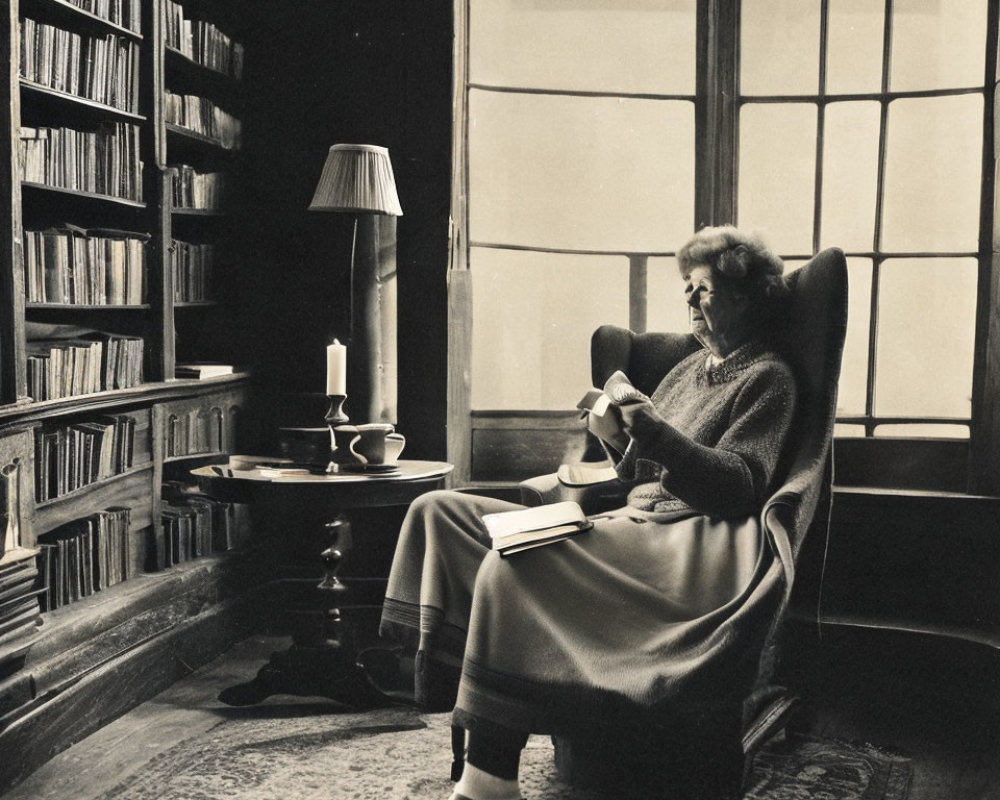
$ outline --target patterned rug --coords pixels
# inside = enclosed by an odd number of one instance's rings
[[[388,708],[365,712],[274,716],[274,709],[242,709],[240,716],[229,716],[214,727],[163,752],[104,796],[103,800],[220,800],[239,797],[243,800],[376,800],[446,800],[450,795],[450,714],[422,714],[406,708]],[[745,800],[905,800],[910,779],[910,762],[865,746],[788,737],[765,747],[756,759]],[[554,771],[552,745],[547,737],[532,737],[522,757],[520,781],[524,800],[573,800],[582,796],[559,782]]]

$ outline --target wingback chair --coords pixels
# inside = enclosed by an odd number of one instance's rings
[[[774,664],[780,649],[780,631],[795,578],[797,559],[807,535],[826,536],[832,493],[832,435],[835,416],[837,387],[847,321],[847,268],[843,251],[832,247],[817,254],[803,267],[787,276],[792,295],[785,317],[780,321],[775,344],[796,372],[799,402],[785,462],[779,469],[780,486],[766,502],[761,514],[761,525],[784,570],[784,601],[761,650],[758,683],[743,705],[742,774],[745,783],[754,754],[786,721],[794,699],[781,687],[774,685]],[[620,369],[648,396],[671,367],[699,346],[690,334],[635,333],[619,327],[603,326],[593,334],[591,345],[592,380],[599,388],[614,371]],[[624,486],[614,479],[588,485],[567,480],[568,471],[561,469],[558,473],[530,479],[521,484],[522,502],[528,505],[576,498],[589,514],[624,504]],[[557,768],[567,780],[592,785],[610,772],[604,756],[583,744],[555,738]]]

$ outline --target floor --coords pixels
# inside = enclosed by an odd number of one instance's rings
[[[1000,654],[985,647],[933,640],[915,639],[912,635],[860,630],[831,637],[822,647],[820,660],[804,684],[804,700],[791,727],[832,738],[862,740],[911,759],[914,769],[909,800],[1000,800]]]
[[[985,672],[963,653],[948,648],[929,653],[885,643],[880,637],[879,645],[831,643],[824,651],[823,668],[811,670],[806,697],[791,724],[794,728],[833,737],[864,741],[913,759],[914,777],[909,800],[1000,800],[1000,695],[992,657]],[[223,706],[215,699],[220,689],[251,678],[273,650],[284,646],[284,640],[256,636],[240,644],[215,661],[58,756],[4,796],[4,800],[94,800],[164,749],[215,724]],[[272,705],[323,703],[327,701],[279,696],[263,701]]]

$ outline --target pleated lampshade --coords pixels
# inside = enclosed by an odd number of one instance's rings
[[[309,209],[316,211],[365,212],[399,216],[403,214],[398,198],[388,149],[380,146],[357,144],[341,144],[331,146]]]

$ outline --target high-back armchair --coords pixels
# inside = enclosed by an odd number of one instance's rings
[[[847,308],[847,268],[843,252],[833,247],[817,254],[805,266],[787,276],[792,295],[785,317],[780,321],[774,343],[795,371],[799,396],[794,426],[784,464],[779,468],[780,486],[766,502],[761,515],[761,524],[783,568],[785,577],[785,596],[773,633],[785,611],[794,581],[798,555],[810,531],[825,537],[831,501],[832,463],[832,435],[835,416],[837,387],[846,330]],[[599,388],[615,370],[621,369],[640,390],[649,395],[671,367],[700,346],[690,334],[649,333],[637,334],[617,326],[602,326],[591,337],[592,383]],[[776,638],[770,634],[762,654],[760,679],[754,693],[744,702],[744,761],[747,768],[755,751],[782,722],[790,707],[789,698],[769,682]],[[530,479],[521,484],[522,501],[528,505],[576,498],[589,514],[624,504],[623,485],[612,479],[590,484],[567,479],[568,471],[562,470],[557,474]],[[566,760],[559,769],[571,772],[579,767]]]

